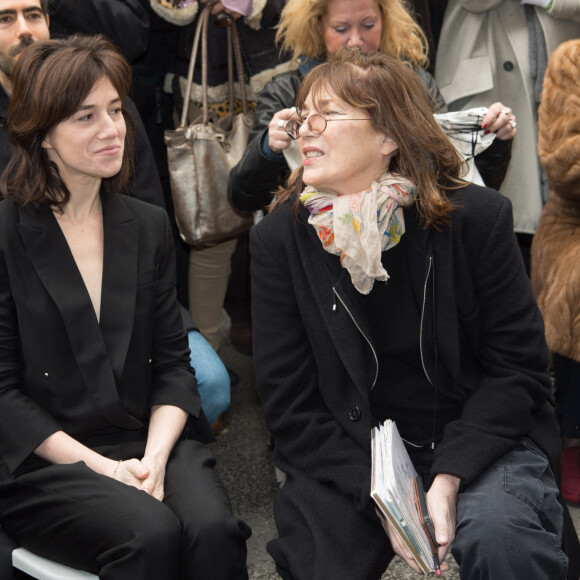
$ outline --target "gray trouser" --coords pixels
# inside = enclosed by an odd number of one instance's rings
[[[525,440],[486,470],[483,475],[458,496],[456,538],[452,552],[460,567],[461,580],[506,579],[565,579],[567,571],[567,556],[561,551],[562,529],[562,508],[558,501],[558,489],[552,471],[544,454],[529,440]]]
[[[562,580],[566,579],[567,559],[561,548],[563,518],[561,506],[558,501],[558,489],[547,460],[531,441],[525,440],[489,468],[458,497],[456,538],[452,551],[459,563],[462,580]],[[290,475],[275,500],[275,513],[279,536],[267,545],[281,577],[290,580],[378,580],[394,554],[378,518],[372,513],[366,517],[355,509],[353,500],[333,486],[320,483],[309,478]]]

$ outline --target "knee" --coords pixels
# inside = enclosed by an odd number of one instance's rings
[[[181,567],[181,525],[176,515],[159,501],[157,506],[143,502],[131,517],[120,517],[107,535],[105,550],[101,551],[98,557],[100,577],[156,579],[161,578],[177,578]]]
[[[132,527],[129,533],[131,537],[130,543],[131,549],[135,551],[143,561],[162,561],[170,559],[178,559],[181,545],[181,524],[175,514],[168,508],[160,503],[159,507],[163,509],[156,510],[147,517],[142,518],[138,525]]]
[[[241,544],[244,544],[251,534],[250,528],[241,520],[228,511],[224,511],[211,514],[206,514],[198,519],[195,523],[195,526],[189,526],[188,533],[189,538],[197,547],[197,549],[205,549],[214,551],[223,555],[229,550]]]
[[[474,513],[465,515],[458,523],[456,530],[456,537],[454,543],[454,547],[469,551],[470,547],[477,548],[478,551],[485,552],[489,549],[493,548],[492,553],[494,552],[512,549],[512,543],[517,542],[518,534],[516,527],[513,526],[514,521],[510,522],[505,513],[501,513],[492,509],[488,509],[485,513]]]
[[[527,517],[528,506],[524,506],[519,513],[513,510],[509,512],[491,509],[484,513],[467,516],[458,524],[452,552],[460,567],[461,578],[542,578],[546,577],[565,578],[566,560],[561,548],[559,535],[544,529],[537,518]]]
[[[242,521],[231,514],[223,514],[210,517],[203,516],[192,525],[186,526],[185,531],[183,558],[185,571],[191,576],[203,580],[222,580],[234,578],[247,578],[246,563],[246,541],[251,534],[250,528]]]
[[[229,409],[231,400],[230,399],[229,379],[226,383],[216,384],[210,391],[205,394],[205,401],[203,396],[202,399],[202,407],[211,425],[222,413],[223,413]],[[210,419],[210,414],[213,418],[213,420]]]
[[[219,360],[219,364],[211,365],[207,365],[201,370],[196,369],[196,375],[198,383],[198,390],[202,393],[210,397],[217,402],[218,400],[222,404],[229,404],[230,398],[230,381],[228,373],[224,365]]]
[[[196,367],[196,375],[198,383],[198,390],[200,394],[202,407],[211,425],[220,414],[228,410],[230,406],[230,381],[228,373],[224,365],[216,356],[217,361],[216,364],[205,364],[201,367]]]

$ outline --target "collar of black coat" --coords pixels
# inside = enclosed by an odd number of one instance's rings
[[[139,221],[133,214],[122,196],[118,195],[102,196],[104,240],[102,307],[100,321],[98,321],[87,290],[66,240],[50,208],[20,208],[18,229],[31,261],[38,275],[60,312],[72,347],[87,385],[101,413],[117,426],[132,429],[140,427],[141,422],[128,414],[122,404],[116,391],[115,376],[121,376],[129,347],[135,311],[138,271]],[[119,259],[122,255],[123,262],[119,268]]]

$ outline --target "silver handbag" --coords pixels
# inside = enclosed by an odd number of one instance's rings
[[[230,239],[249,229],[253,224],[253,215],[249,212],[241,212],[233,208],[227,197],[227,183],[229,172],[240,159],[246,147],[249,132],[253,123],[253,113],[248,110],[245,78],[236,23],[232,18],[227,24],[228,79],[230,107],[229,114],[217,120],[210,120],[208,104],[207,57],[207,37],[211,3],[204,7],[198,19],[188,73],[186,94],[179,128],[165,131],[165,140],[167,148],[171,190],[176,220],[182,239],[191,246],[202,247]],[[202,114],[191,123],[187,124],[193,75],[200,39],[202,50]],[[243,107],[242,113],[234,115],[234,54]]]

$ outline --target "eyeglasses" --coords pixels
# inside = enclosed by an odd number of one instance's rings
[[[350,118],[328,119],[321,114],[317,113],[310,115],[303,123],[296,120],[289,120],[285,127],[285,130],[289,137],[296,140],[300,137],[300,132],[305,124],[307,125],[309,130],[316,136],[321,135],[326,130],[328,122],[341,121],[359,121],[361,120],[370,121],[370,118],[360,118],[354,119]]]

